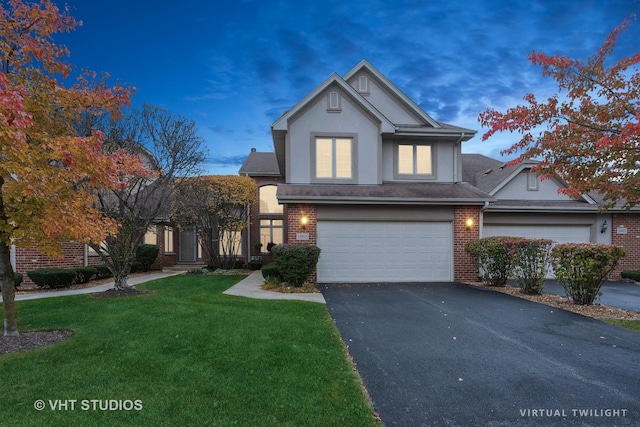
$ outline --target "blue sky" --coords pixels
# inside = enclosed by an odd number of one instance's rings
[[[611,30],[632,13],[640,12],[638,0],[484,0],[450,0],[446,1],[390,0],[183,0],[179,2],[164,0],[53,0],[60,5],[68,4],[74,17],[83,21],[83,27],[58,39],[71,50],[70,61],[78,67],[111,73],[112,80],[137,87],[134,104],[150,103],[194,120],[209,150],[206,174],[235,174],[252,147],[260,151],[272,151],[270,124],[334,72],[343,75],[365,57],[436,120],[477,130],[477,136],[463,145],[463,152],[484,154],[497,158],[517,137],[504,134],[482,143],[478,114],[489,107],[502,111],[521,102],[528,91],[541,98],[555,93],[555,86],[527,61],[527,54],[534,50],[586,59],[596,51]],[[640,22],[634,21],[621,37],[614,55],[619,58],[637,52],[640,35]]]

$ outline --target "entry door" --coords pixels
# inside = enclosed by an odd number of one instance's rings
[[[197,235],[194,229],[186,229],[180,231],[180,261],[188,263],[189,262],[197,262]]]

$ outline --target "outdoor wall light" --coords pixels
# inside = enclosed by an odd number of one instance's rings
[[[306,215],[303,215],[300,219],[300,224],[303,230],[306,230],[306,226],[308,225],[309,219]]]
[[[608,227],[607,221],[605,219],[602,224],[600,229],[600,233],[603,234],[607,231]]]
[[[473,219],[471,218],[467,218],[465,222],[465,228],[469,229],[473,227],[474,223]]]

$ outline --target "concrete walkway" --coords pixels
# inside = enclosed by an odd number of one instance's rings
[[[324,297],[321,293],[283,293],[272,291],[263,291],[260,287],[264,280],[261,271],[255,271],[240,282],[223,292],[226,295],[240,296],[257,299],[290,300],[299,300],[326,304]]]
[[[92,287],[70,290],[66,290],[50,292],[43,292],[30,294],[16,295],[15,299],[16,301],[65,296],[82,294],[86,294],[105,291],[114,287],[115,282],[108,283]],[[160,279],[184,273],[185,272],[160,272],[129,278],[128,283],[134,285],[158,279]],[[2,297],[0,295],[0,301],[2,301]]]

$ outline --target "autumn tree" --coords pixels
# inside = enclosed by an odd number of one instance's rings
[[[99,115],[108,112],[115,115],[129,102],[130,90],[119,86],[107,87],[105,77],[97,79],[91,72],[81,73],[73,85],[64,85],[73,69],[64,59],[69,53],[65,47],[54,43],[53,36],[58,33],[70,31],[80,24],[69,15],[67,10],[62,11],[48,0],[33,4],[18,0],[0,3],[0,281],[3,298],[4,336],[18,335],[15,301],[14,273],[10,260],[10,246],[35,247],[47,255],[63,255],[59,241],[74,240],[82,242],[99,241],[117,230],[118,223],[93,205],[99,190],[105,188],[118,188],[134,177],[149,178],[151,173],[138,158],[120,150],[103,151],[104,135],[97,131],[78,137],[70,123],[80,114]]]
[[[640,74],[636,67],[640,59],[640,53],[614,62],[610,59],[619,36],[631,20],[627,19],[609,35],[605,42],[594,55],[586,60],[572,59],[565,56],[550,56],[540,52],[532,52],[528,57],[532,64],[542,67],[542,75],[556,80],[559,93],[541,102],[532,93],[525,95],[526,104],[510,108],[504,113],[489,109],[479,115],[480,124],[490,129],[481,137],[484,141],[498,132],[507,131],[521,134],[520,140],[504,151],[503,154],[520,153],[518,160],[534,159],[540,162],[532,169],[544,177],[558,175],[568,184],[568,188],[561,191],[574,198],[596,190],[610,206],[622,200],[628,208],[640,203]]]
[[[128,278],[136,253],[136,249],[141,243],[145,234],[154,223],[168,220],[170,216],[171,197],[174,190],[184,178],[196,174],[199,166],[204,160],[206,154],[202,151],[203,139],[199,134],[193,121],[154,106],[145,104],[141,110],[133,110],[115,119],[108,119],[96,122],[85,115],[76,125],[80,133],[92,128],[101,129],[106,136],[105,149],[112,151],[124,151],[140,157],[149,169],[157,173],[152,177],[130,177],[126,183],[116,188],[104,188],[98,195],[98,207],[103,214],[118,224],[117,232],[110,234],[104,241],[92,240],[89,244],[100,256],[114,276],[116,289],[133,288],[128,283]]]
[[[182,228],[188,228],[193,227],[197,233],[209,265],[225,268],[233,268],[240,249],[242,232],[248,224],[249,205],[256,200],[257,188],[254,180],[248,177],[227,175],[228,176],[206,176],[190,178],[182,182],[176,188],[173,207],[173,217]]]

